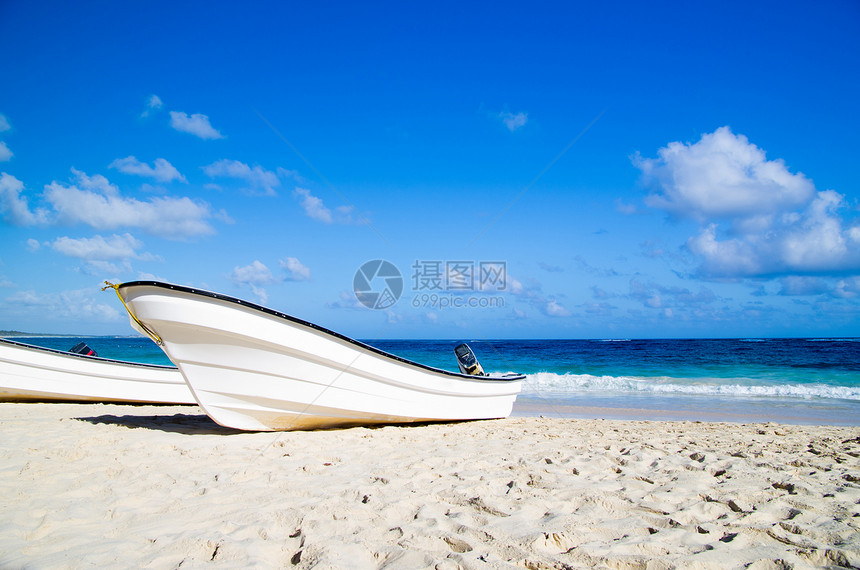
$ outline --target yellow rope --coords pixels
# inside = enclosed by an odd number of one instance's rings
[[[119,285],[105,281],[106,286],[100,290],[104,291],[109,288],[113,288],[115,291],[122,304],[125,308],[129,315],[140,328],[159,346],[163,345],[162,339],[153,331],[139,320],[132,312],[119,292]]]

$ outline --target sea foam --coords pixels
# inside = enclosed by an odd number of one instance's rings
[[[584,374],[561,374],[546,372],[540,372],[527,375],[523,387],[523,393],[555,393],[594,392],[710,395],[748,397],[767,397],[816,398],[860,400],[860,387],[836,386],[820,383],[792,384],[744,384],[742,379],[708,378],[635,377],[625,376],[600,376]]]

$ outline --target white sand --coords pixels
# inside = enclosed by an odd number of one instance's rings
[[[672,568],[795,568],[860,564],[860,432],[859,428],[526,418],[423,426],[280,433],[239,433],[216,426],[196,407],[0,403],[0,566],[4,568],[251,568]]]

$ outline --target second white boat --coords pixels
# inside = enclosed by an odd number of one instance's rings
[[[484,419],[508,417],[522,385],[523,375],[473,375],[450,372],[409,361],[303,320],[232,297],[160,282],[129,282],[114,287],[129,312],[133,327],[151,336],[179,368],[198,403],[218,424],[238,429],[261,431],[302,429],[369,424]]]
[[[108,359],[40,347],[0,338],[0,401],[65,401],[194,404],[194,400],[180,372],[175,367],[134,363]]]

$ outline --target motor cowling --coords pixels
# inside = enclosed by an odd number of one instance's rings
[[[462,343],[455,347],[454,350],[461,373],[470,375],[481,376],[485,375],[484,371],[470,347],[466,343]]]

